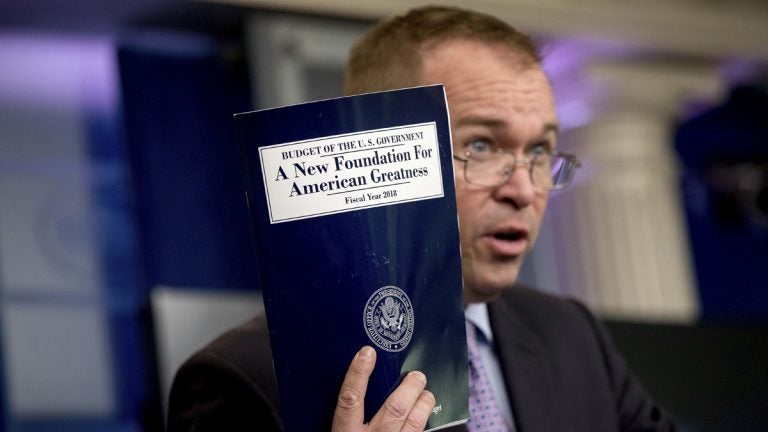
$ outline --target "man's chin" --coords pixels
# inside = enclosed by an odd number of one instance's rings
[[[497,298],[506,290],[511,288],[514,284],[515,278],[510,281],[504,282],[486,283],[477,287],[469,287],[465,285],[464,298],[464,304],[477,303],[485,303],[493,301]]]
[[[516,282],[519,274],[519,270],[522,259],[515,263],[508,262],[501,263],[497,262],[485,262],[480,265],[477,261],[473,262],[471,266],[463,266],[464,280],[464,300],[465,304],[471,303],[488,302],[492,301],[502,294],[506,290],[512,287]]]

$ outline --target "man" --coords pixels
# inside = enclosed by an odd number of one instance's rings
[[[445,85],[450,112],[455,161],[456,185],[468,330],[476,337],[480,363],[491,389],[494,415],[499,418],[503,430],[523,432],[570,431],[658,431],[675,429],[669,419],[657,408],[626,369],[598,323],[581,305],[514,286],[524,258],[536,239],[550,190],[566,184],[576,159],[555,153],[558,126],[552,94],[531,39],[492,17],[452,8],[426,7],[383,22],[370,31],[352,51],[344,91],[349,94],[437,83]],[[178,373],[171,394],[169,424],[170,431],[245,430],[282,431],[271,359],[263,320],[254,320],[218,339],[187,362]],[[427,378],[417,371],[408,375],[368,425],[363,425],[362,403],[367,379],[375,365],[375,351],[367,346],[355,356],[341,389],[332,431],[422,431],[435,399],[425,388]],[[469,430],[478,430],[479,416],[470,418]]]

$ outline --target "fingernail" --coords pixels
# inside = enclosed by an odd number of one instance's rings
[[[422,393],[425,398],[434,402],[436,399],[433,393],[428,390],[423,390],[423,392]]]
[[[364,346],[358,353],[359,357],[367,360],[372,358],[374,353],[374,349],[369,346]]]
[[[413,371],[408,374],[409,375],[425,383],[427,382],[427,378],[426,377],[422,372],[418,371]]]

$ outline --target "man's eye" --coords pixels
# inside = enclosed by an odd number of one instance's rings
[[[532,156],[551,155],[553,152],[551,146],[547,143],[538,143],[529,149],[529,154]]]
[[[475,139],[468,143],[467,149],[473,153],[487,153],[493,150],[491,145],[489,141],[485,139]]]

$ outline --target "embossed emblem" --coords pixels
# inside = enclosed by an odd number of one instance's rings
[[[410,342],[414,327],[414,316],[413,307],[410,300],[404,291],[395,286],[386,286],[379,289],[371,295],[366,304],[364,312],[364,324],[366,332],[373,343],[384,350],[392,352],[402,351]]]

